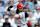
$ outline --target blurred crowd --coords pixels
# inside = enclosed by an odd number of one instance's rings
[[[16,13],[16,10],[19,11],[17,10],[17,6],[18,4],[16,3],[23,4],[23,6],[24,7],[22,11],[25,12],[26,15],[25,15],[25,23],[26,23],[27,27],[40,27],[40,0],[0,0],[0,27],[19,27],[19,26],[17,26],[17,24],[15,23],[15,18],[13,18]],[[17,15],[16,17],[18,17]],[[18,14],[19,12],[17,13]],[[8,9],[10,9],[8,10]],[[20,11],[21,11],[21,10]],[[22,13],[21,13],[22,14]],[[17,20],[17,19],[16,19]],[[17,21],[18,22],[18,21]],[[24,25],[25,25],[25,24]]]

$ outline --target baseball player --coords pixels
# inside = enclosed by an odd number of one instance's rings
[[[25,12],[22,12],[23,8],[23,5],[22,4],[18,4],[17,6],[16,15],[12,16],[15,18],[15,22],[17,25],[17,27],[27,27],[25,20]]]
[[[12,6],[17,5],[17,8],[16,13],[13,17],[15,18],[15,22],[17,25],[17,27],[27,27],[25,20],[25,12],[22,12],[23,8],[23,5],[18,2],[19,3],[17,3]],[[10,10],[13,11],[13,8]]]

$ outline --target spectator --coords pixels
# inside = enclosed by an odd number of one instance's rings
[[[29,3],[27,2],[29,1],[25,0],[22,2],[22,3],[24,7],[26,3]]]
[[[40,27],[40,19],[39,17],[38,22],[39,27]]]
[[[6,18],[5,21],[5,23],[3,23],[3,27],[11,27],[10,23],[8,22],[8,18]]]
[[[24,8],[25,6],[28,10],[29,12],[30,10],[28,2],[27,4],[26,2]]]
[[[5,22],[5,19],[2,18],[0,14],[0,26],[2,27],[4,22]]]
[[[35,27],[39,27],[39,25],[35,25]]]
[[[12,14],[11,14],[8,20],[8,23],[9,21],[12,27],[17,27],[17,25],[15,23],[15,19],[14,19]]]
[[[37,1],[35,0],[31,0],[34,4],[34,11],[37,7]]]
[[[15,2],[13,3],[20,1],[18,0],[12,0]]]
[[[5,8],[2,6],[2,2],[0,2],[0,14],[2,18],[3,16],[3,12]]]
[[[24,7],[28,8],[29,10],[28,2],[27,4],[26,2]]]
[[[32,12],[34,8],[34,3],[32,2],[30,1],[32,0],[28,0],[29,8]]]
[[[9,2],[9,3],[5,5],[10,6],[13,5]]]
[[[35,4],[37,4],[37,1],[35,0],[30,0]]]
[[[34,27],[35,23],[37,23],[37,19],[34,17],[32,12],[29,12],[29,17],[26,19],[27,23],[30,22],[29,24],[32,23],[30,24]]]
[[[36,6],[40,6],[40,0],[37,1],[38,5]]]
[[[34,14],[34,15],[38,20],[40,17],[40,8],[37,8],[37,10]]]
[[[3,7],[5,3],[3,2],[5,1],[0,0],[1,3],[2,1],[2,5]]]
[[[5,3],[7,3],[11,0],[5,0],[7,1],[4,0]]]
[[[6,11],[3,15],[4,20],[5,18],[9,18],[10,15],[9,15]]]

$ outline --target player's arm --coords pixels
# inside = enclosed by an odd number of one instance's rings
[[[17,14],[12,17],[19,19],[22,18],[22,14]]]

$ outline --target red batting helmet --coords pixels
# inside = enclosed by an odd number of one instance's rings
[[[22,4],[18,4],[17,7],[18,8],[23,8],[23,5]]]
[[[32,22],[30,21],[27,22],[29,23],[27,24],[32,25]]]

